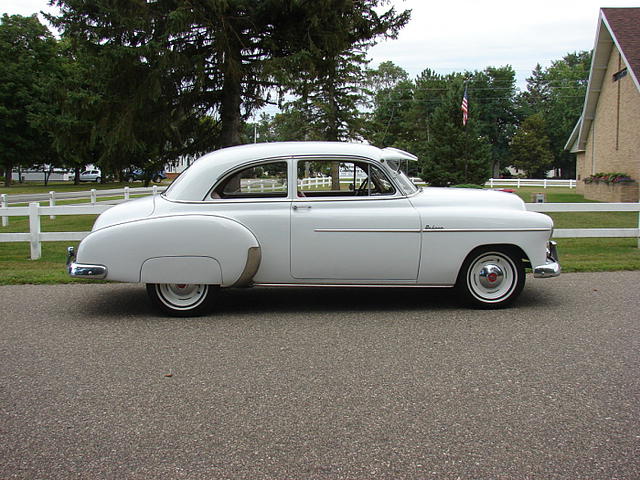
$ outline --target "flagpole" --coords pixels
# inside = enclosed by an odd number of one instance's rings
[[[468,102],[468,87],[467,82],[465,79],[463,97],[461,105],[461,109],[463,114],[462,118],[463,128],[464,154],[464,183],[468,183],[468,133],[466,127],[468,120],[469,105]]]

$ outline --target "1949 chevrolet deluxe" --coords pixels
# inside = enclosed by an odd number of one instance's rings
[[[467,302],[480,307],[504,307],[520,294],[525,282],[525,267],[531,267],[535,277],[552,277],[561,274],[554,242],[550,241],[554,224],[548,216],[529,211],[515,194],[491,191],[453,188],[417,188],[400,169],[401,164],[417,157],[399,150],[359,144],[319,142],[296,142],[248,145],[224,149],[203,156],[175,180],[163,195],[143,198],[115,206],[99,216],[91,232],[81,243],[76,254],[70,247],[67,264],[70,276],[129,282],[144,282],[153,304],[169,315],[186,316],[206,313],[220,288],[251,286],[357,286],[458,287]]]

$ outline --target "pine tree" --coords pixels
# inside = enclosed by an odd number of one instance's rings
[[[452,82],[442,102],[434,111],[431,121],[431,136],[426,145],[426,153],[422,162],[422,179],[434,186],[444,186],[460,184],[484,184],[490,175],[490,168],[491,150],[488,141],[480,135],[477,110],[470,108],[470,115],[466,126],[462,126],[462,116],[460,107],[464,89],[462,79],[459,78]]]

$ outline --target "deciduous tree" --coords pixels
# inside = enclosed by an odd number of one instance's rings
[[[42,25],[35,15],[28,17],[17,15],[9,16],[4,14],[0,23],[0,164],[4,170],[6,187],[10,185],[13,166],[54,163],[55,159],[51,151],[51,137],[37,125],[37,118],[51,107],[50,96],[45,87],[48,83],[48,78],[55,72],[56,41],[46,27]]]
[[[524,120],[514,137],[511,145],[512,165],[521,170],[525,171],[528,178],[546,178],[546,171],[550,169],[553,163],[553,157],[550,146],[550,142],[546,132],[546,126],[542,114],[538,113],[531,116]]]

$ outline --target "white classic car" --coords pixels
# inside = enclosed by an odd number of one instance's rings
[[[467,302],[479,307],[504,307],[519,295],[525,283],[525,267],[531,267],[535,277],[552,277],[561,274],[554,242],[550,241],[554,224],[547,215],[526,211],[523,201],[511,193],[455,188],[417,188],[399,168],[416,157],[400,150],[359,144],[320,142],[293,142],[239,146],[216,151],[197,160],[171,184],[163,195],[148,197],[117,205],[99,216],[90,234],[81,243],[76,254],[71,247],[68,254],[68,272],[74,277],[146,283],[149,297],[159,309],[171,315],[184,316],[206,313],[221,288],[254,286],[427,287],[458,287]]]

